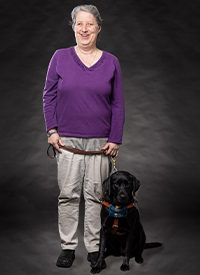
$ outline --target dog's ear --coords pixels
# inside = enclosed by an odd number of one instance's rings
[[[107,195],[106,196],[110,197],[111,189],[110,181],[110,177],[108,177],[105,181],[104,179],[103,186],[103,193]]]
[[[134,176],[132,174],[133,180],[133,191],[134,195],[135,193],[139,188],[141,184],[139,180]]]

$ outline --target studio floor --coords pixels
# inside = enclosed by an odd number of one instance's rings
[[[82,200],[80,209],[79,244],[76,250],[76,257],[73,266],[69,269],[55,267],[57,258],[60,253],[60,243],[57,230],[56,213],[52,213],[50,217],[48,213],[42,215],[30,210],[29,215],[23,215],[23,209],[20,214],[8,218],[3,225],[4,230],[1,230],[0,240],[1,244],[0,257],[1,274],[6,275],[24,275],[31,274],[35,275],[66,274],[90,274],[90,267],[87,259],[87,252],[84,246],[83,239],[83,218],[84,204]],[[130,261],[130,270],[124,273],[126,274],[178,275],[187,274],[195,275],[199,274],[200,265],[199,258],[200,253],[199,238],[200,223],[199,218],[189,217],[173,218],[159,217],[145,222],[145,217],[142,216],[142,211],[140,211],[141,218],[147,237],[147,242],[158,241],[162,243],[162,247],[144,250],[143,255],[144,259],[144,263],[140,265],[136,263],[133,258]],[[106,259],[107,267],[101,274],[117,275],[124,274],[120,269],[122,261],[122,257],[115,257],[111,256]]]

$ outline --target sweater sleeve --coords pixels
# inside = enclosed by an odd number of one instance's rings
[[[111,121],[111,129],[110,134],[108,140],[108,142],[112,142],[121,144],[122,142],[123,129],[125,118],[125,112],[124,99],[123,90],[122,77],[120,65],[118,60],[116,60],[115,63],[115,71],[113,79],[111,103],[112,116]]]
[[[55,52],[51,59],[48,67],[45,85],[43,93],[43,108],[46,127],[46,129],[47,133],[50,129],[58,127],[57,122],[56,112],[57,96],[57,88],[59,76],[57,73],[57,52]]]

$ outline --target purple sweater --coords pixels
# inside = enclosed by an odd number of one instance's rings
[[[96,138],[108,137],[108,142],[122,143],[122,138],[124,119],[124,98],[123,93],[121,69],[117,58],[107,52],[103,51],[101,58],[94,65],[89,68],[82,63],[75,51],[74,47],[57,50],[54,54],[50,62],[47,73],[46,81],[44,89],[43,100],[44,115],[46,124],[46,132],[53,128],[57,128],[59,135],[75,137]]]

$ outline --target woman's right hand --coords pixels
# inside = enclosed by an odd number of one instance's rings
[[[58,143],[63,146],[64,146],[64,145],[58,133],[55,133],[51,135],[48,139],[48,143],[52,145],[59,153],[63,153],[62,152],[59,147]]]

